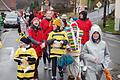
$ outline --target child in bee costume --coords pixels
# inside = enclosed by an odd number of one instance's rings
[[[66,46],[68,43],[68,39],[67,35],[65,31],[63,31],[62,23],[60,19],[55,19],[53,22],[53,31],[51,32],[50,33],[48,37],[48,44],[50,47],[50,57],[52,61],[52,80],[57,80],[56,77],[57,59],[61,57],[62,55],[66,54]],[[59,72],[61,79],[63,78],[63,72],[62,67],[58,66]]]
[[[17,49],[14,55],[14,62],[15,60],[18,64],[17,71],[17,80],[34,80],[35,65],[37,58],[36,52],[35,52],[34,48],[32,48],[30,44],[31,44],[31,40],[27,37],[22,37],[20,40],[20,48]]]

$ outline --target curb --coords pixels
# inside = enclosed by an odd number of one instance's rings
[[[120,42],[120,34],[110,32],[106,31],[103,31],[103,33],[104,37],[105,37],[109,38],[113,40],[113,39],[119,42]]]
[[[115,35],[120,35],[120,33],[116,33],[107,31],[104,31],[104,33]]]

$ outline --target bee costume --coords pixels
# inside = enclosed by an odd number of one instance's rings
[[[31,46],[29,46],[26,48],[21,47],[16,50],[14,57],[14,62],[15,60],[18,64],[17,69],[17,79],[20,80],[33,80],[34,79],[35,65],[37,58],[36,52],[35,52],[34,48],[31,48]],[[23,45],[27,45],[25,44],[29,45],[31,43],[30,39],[26,37],[23,37],[19,40],[24,43],[26,43]]]

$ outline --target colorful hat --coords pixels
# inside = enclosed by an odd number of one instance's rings
[[[60,19],[56,19],[53,21],[53,25],[55,25],[61,27],[62,27],[62,21]]]

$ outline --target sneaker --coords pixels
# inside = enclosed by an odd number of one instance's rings
[[[84,72],[88,71],[87,70],[87,66],[84,66],[83,69]]]
[[[48,63],[48,70],[51,71],[52,69],[50,65],[50,63]]]
[[[52,80],[56,80],[58,78],[56,76],[52,76]]]
[[[52,69],[53,68],[49,67],[48,70],[51,71]]]
[[[44,70],[47,70],[48,68],[46,64],[44,66]]]
[[[38,78],[34,78],[36,79],[32,79],[35,80],[40,80]]]
[[[63,77],[63,71],[59,71],[59,74],[62,79]]]

